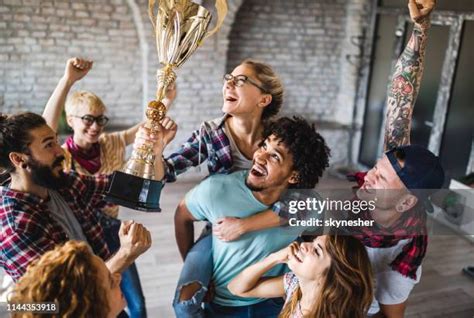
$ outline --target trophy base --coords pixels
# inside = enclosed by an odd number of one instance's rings
[[[161,212],[159,204],[160,195],[164,184],[160,181],[145,179],[118,171],[115,171],[112,176],[112,180],[109,188],[106,194],[105,200],[112,203],[132,209],[147,212]]]

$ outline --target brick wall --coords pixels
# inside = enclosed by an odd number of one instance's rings
[[[81,56],[93,59],[96,63],[92,72],[74,88],[91,90],[100,96],[108,106],[111,117],[114,121],[123,124],[132,124],[140,118],[141,112],[140,99],[135,98],[141,94],[140,71],[140,59],[136,29],[128,5],[123,1],[107,1],[103,3],[96,1],[63,1],[5,0],[0,3],[0,71],[1,75],[0,94],[3,98],[2,111],[11,112],[26,110],[41,112],[48,98],[62,74],[66,60],[72,56]]]
[[[297,1],[275,0],[271,1],[247,0],[242,6],[236,18],[233,30],[230,35],[228,69],[232,68],[245,58],[250,57],[262,60],[271,64],[282,78],[285,88],[285,103],[283,113],[296,113],[304,116],[309,119],[318,120],[330,118],[335,110],[334,106],[338,91],[338,76],[340,69],[338,60],[344,35],[345,18],[344,1]]]
[[[176,148],[202,121],[220,116],[222,75],[244,58],[251,57],[263,60],[273,65],[284,81],[286,92],[283,114],[298,114],[317,122],[333,150],[333,162],[343,162],[347,157],[348,126],[352,121],[352,106],[355,89],[355,66],[346,62],[345,55],[357,53],[349,43],[350,37],[359,33],[360,26],[367,20],[367,0],[230,0],[228,15],[220,31],[206,41],[178,71],[178,97],[170,113],[181,129],[170,149]],[[104,0],[100,1],[34,0],[3,0],[0,4],[0,111],[11,112],[26,110],[41,112],[64,68],[64,64],[68,57],[78,55],[95,59],[94,70],[74,88],[95,91],[109,107],[109,113],[115,125],[130,125],[141,119],[146,101],[153,98],[156,84],[155,73],[158,66],[156,49],[147,12],[147,0]],[[203,0],[201,4],[212,10],[213,0]]]
[[[229,50],[226,70],[230,70],[242,60],[249,57],[262,60],[272,65],[282,79],[285,86],[285,99],[282,115],[297,114],[317,123],[320,131],[332,149],[331,163],[345,163],[348,154],[349,126],[352,122],[352,117],[357,67],[346,60],[346,55],[358,55],[358,49],[350,43],[351,37],[359,35],[362,27],[368,20],[368,0],[321,0],[317,1],[247,0],[242,4],[234,22],[233,28],[229,36]]]

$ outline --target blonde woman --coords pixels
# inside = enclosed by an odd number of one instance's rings
[[[128,129],[111,133],[103,132],[109,119],[106,115],[106,106],[98,96],[88,91],[78,91],[68,94],[74,83],[83,78],[91,69],[93,65],[92,61],[79,58],[71,58],[67,62],[64,74],[46,105],[43,115],[49,126],[56,131],[61,113],[65,107],[67,123],[73,131],[73,135],[69,136],[62,147],[65,152],[64,171],[73,170],[85,175],[110,174],[117,170],[121,169],[125,161],[126,146],[134,142],[140,123]],[[132,318],[146,317],[146,310],[145,301],[136,265],[132,264],[127,270],[123,272],[122,289],[127,300],[129,312]],[[120,243],[117,235],[121,222],[117,219],[119,206],[107,203],[97,215],[103,228],[107,244],[112,253],[119,249]],[[166,96],[170,97],[165,102],[168,106],[175,97],[174,89]],[[175,127],[174,123],[167,118],[164,123],[168,128]]]
[[[222,108],[223,116],[213,120],[203,122],[198,129],[194,131],[186,142],[164,160],[165,182],[173,182],[181,174],[190,168],[206,163],[209,174],[227,174],[235,171],[251,169],[253,155],[261,143],[265,123],[278,114],[282,106],[284,89],[280,78],[268,64],[247,58],[229,73],[223,76],[222,96],[223,100]],[[176,225],[176,240],[185,244],[177,244],[184,263],[173,302],[175,313],[177,317],[204,317],[200,303],[211,279],[212,267],[212,236],[208,233],[195,243],[192,233],[179,231]],[[215,237],[223,241],[237,240],[244,233],[270,227],[280,226],[280,214],[268,210],[256,216],[244,219],[225,217],[212,226]],[[185,203],[181,202],[177,209],[176,216],[183,208]],[[191,301],[199,297],[200,301]]]
[[[232,280],[228,287],[233,294],[243,297],[271,298],[280,297],[285,297],[285,303],[279,318],[365,318],[373,298],[373,277],[370,262],[366,251],[361,242],[351,236],[325,235],[318,237],[312,241],[299,244],[295,242],[284,249],[270,255],[263,260],[247,268]],[[291,271],[283,276],[273,277],[264,277],[264,274],[276,265],[286,262]]]
[[[57,307],[57,313],[47,317],[100,317],[109,318],[116,317],[125,306],[125,301],[120,290],[120,274],[111,274],[102,259],[95,255],[85,242],[69,241],[62,246],[58,246],[30,264],[25,274],[18,282],[11,295],[10,304],[18,304],[48,302],[53,302]],[[29,312],[14,313],[12,317],[17,318],[24,318],[43,317],[44,314]]]

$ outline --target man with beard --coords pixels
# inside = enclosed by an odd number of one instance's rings
[[[444,172],[438,157],[425,148],[417,145],[410,145],[410,128],[414,104],[418,93],[423,72],[427,35],[430,25],[429,15],[435,4],[435,0],[410,0],[408,5],[411,17],[414,23],[413,33],[406,47],[395,66],[388,92],[384,144],[385,153],[372,169],[366,173],[357,173],[356,178],[360,187],[357,192],[357,199],[375,202],[375,210],[365,211],[353,217],[365,220],[375,220],[375,227],[348,228],[347,231],[361,240],[367,248],[376,280],[375,300],[368,315],[376,314],[380,309],[380,316],[390,318],[403,318],[408,297],[415,284],[419,282],[421,274],[421,264],[427,248],[426,212],[423,204],[430,194],[443,186]]]
[[[0,115],[0,173],[10,173],[12,182],[7,186],[1,187],[0,212],[1,231],[0,244],[0,264],[15,282],[24,274],[29,263],[56,246],[69,240],[78,240],[87,242],[96,255],[104,259],[111,273],[121,272],[150,247],[151,243],[150,234],[145,227],[132,221],[122,223],[119,235],[121,246],[117,253],[111,257],[104,240],[102,229],[97,220],[93,211],[103,205],[103,195],[108,187],[109,181],[107,176],[90,177],[82,176],[72,173],[67,175],[63,173],[62,163],[64,159],[63,151],[57,141],[56,133],[49,127],[41,116],[31,113],[24,113],[10,116]]]
[[[185,197],[183,209],[178,209],[175,218],[177,242],[180,250],[185,256],[193,244],[194,222],[207,220],[213,223],[223,217],[246,218],[266,209],[281,198],[287,188],[313,189],[328,164],[329,151],[323,138],[304,119],[294,118],[282,118],[268,125],[263,134],[263,141],[253,157],[253,165],[250,171],[246,170],[224,175],[212,175],[190,191]],[[286,246],[297,238],[303,229],[292,227],[276,227],[247,233],[231,243],[220,240],[213,233],[212,240],[212,249],[213,259],[212,278],[215,288],[215,297],[206,309],[205,315],[216,317],[277,317],[283,305],[283,299],[271,299],[243,298],[233,295],[226,286],[234,277],[251,264]],[[192,303],[194,313],[191,317],[203,317],[204,313],[201,306],[207,285],[206,279],[211,276],[202,268],[195,268],[191,270],[201,272],[200,287],[188,303]],[[282,266],[277,266],[267,275],[280,275],[286,269]],[[182,286],[190,285],[194,282],[182,282]]]

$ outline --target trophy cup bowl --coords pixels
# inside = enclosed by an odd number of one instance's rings
[[[149,102],[146,112],[146,121],[145,126],[153,131],[159,129],[160,122],[168,111],[162,101],[165,96],[167,88],[176,80],[176,75],[173,69],[181,66],[197,49],[204,39],[215,33],[221,26],[227,11],[226,0],[216,0],[216,7],[218,16],[216,25],[212,31],[207,31],[212,16],[207,9],[189,0],[149,0],[149,7],[148,12],[154,28],[159,61],[162,66],[157,72],[157,86],[156,99]],[[159,200],[163,184],[160,180],[156,180],[154,164],[155,160],[152,142],[139,146],[135,146],[131,157],[121,171],[115,171],[112,177],[111,183],[106,196],[107,201],[133,209],[148,212],[160,212]],[[158,11],[155,17],[155,3],[158,3]]]

